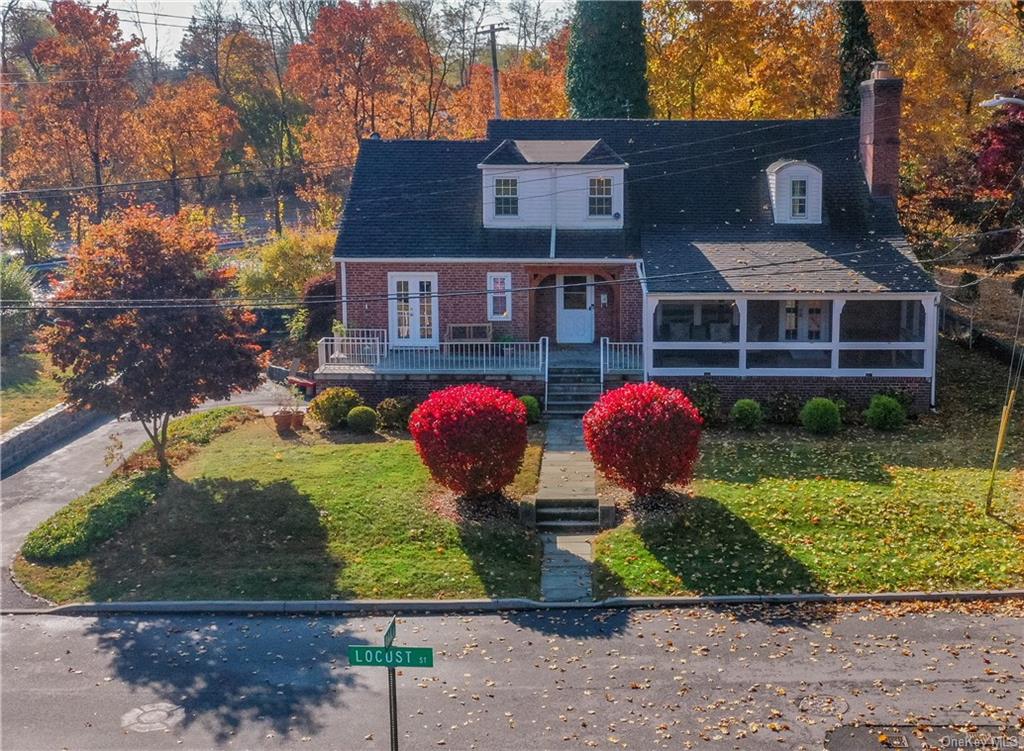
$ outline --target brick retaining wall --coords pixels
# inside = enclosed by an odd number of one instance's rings
[[[6,473],[10,469],[24,462],[48,446],[82,429],[92,422],[104,418],[103,414],[88,410],[73,411],[65,404],[60,404],[1,435],[0,436],[0,472]]]
[[[481,384],[510,391],[519,396],[530,394],[542,400],[544,395],[544,381],[542,377],[528,376],[436,374],[383,375],[379,374],[333,374],[316,376],[317,392],[333,386],[349,387],[357,391],[368,405],[374,406],[386,397],[408,397],[418,401],[424,399],[432,392],[452,385]]]

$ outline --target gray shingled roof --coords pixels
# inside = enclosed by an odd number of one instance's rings
[[[710,270],[727,268],[730,253],[780,253],[788,258],[821,264],[811,273],[794,274],[791,281],[812,290],[825,283],[845,289],[931,290],[930,282],[904,246],[893,203],[870,198],[857,155],[858,125],[854,118],[783,121],[511,120],[491,121],[487,141],[363,141],[335,250],[338,258],[545,258],[549,256],[550,231],[482,228],[482,183],[479,165],[489,158],[525,157],[514,142],[600,142],[600,146],[626,163],[624,229],[558,232],[557,256],[569,258],[645,258],[651,275],[655,266],[682,270],[683,263]],[[773,221],[765,169],[780,159],[806,159],[823,171],[823,224],[816,226],[776,226]],[[883,278],[875,271],[858,281],[852,263],[833,267],[826,248],[857,248],[859,243],[878,256],[878,263],[895,263]],[[550,148],[527,147],[535,159]],[[701,284],[721,284],[709,273]],[[820,273],[822,283],[801,279]],[[743,245],[735,244],[736,231],[742,231]]]
[[[926,292],[935,290],[932,280],[915,261],[902,238],[833,239],[818,233],[795,233],[790,236],[737,232],[708,235],[690,232],[684,228],[666,226],[642,232],[642,245],[649,292],[728,292],[761,293],[811,292],[834,293],[876,292]]]

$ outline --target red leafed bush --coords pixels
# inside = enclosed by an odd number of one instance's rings
[[[498,492],[515,478],[522,461],[527,444],[527,423],[526,408],[513,394],[491,387],[475,385],[449,387],[433,393],[415,409],[409,420],[409,428],[420,456],[437,482],[463,495],[478,496]]]
[[[652,494],[670,484],[686,484],[691,480],[698,455],[698,445],[703,422],[699,413],[684,392],[653,383],[627,385],[605,393],[583,418],[584,438],[596,466],[614,482],[640,495]]]

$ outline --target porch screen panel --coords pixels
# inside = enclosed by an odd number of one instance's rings
[[[847,342],[925,342],[925,312],[923,303],[919,300],[848,300],[842,309],[840,327],[840,341]]]
[[[671,301],[659,301],[655,310],[654,333],[654,340],[658,342],[739,342],[739,315],[735,302],[730,300]]]
[[[397,335],[399,339],[409,339],[411,336],[411,315],[412,311],[410,295],[410,286],[408,281],[404,280],[398,280],[396,286]]]
[[[795,369],[830,369],[832,355],[831,350],[801,349],[774,349],[770,350],[747,350],[747,369],[772,368]]]
[[[746,325],[748,342],[832,342],[831,326],[832,304],[831,300],[750,300],[747,304],[747,321]]]
[[[873,349],[861,350],[852,349],[839,351],[839,368],[844,369],[871,370],[919,370],[925,368],[925,350],[890,349]]]

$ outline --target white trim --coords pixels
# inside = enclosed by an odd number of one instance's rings
[[[584,265],[605,265],[626,266],[640,262],[633,258],[610,259],[606,258],[573,258],[527,257],[477,258],[455,257],[387,257],[348,258],[334,257],[332,261],[351,263],[417,263],[421,264],[436,263],[511,263],[528,265],[535,264]]]
[[[439,347],[439,331],[438,276],[436,272],[388,272],[388,325],[389,343],[391,347]],[[417,337],[406,339],[398,338],[397,323],[397,290],[396,286],[398,281],[406,281],[410,283],[410,301],[418,302],[421,296],[413,291],[412,285],[424,281],[430,281],[432,293],[429,297],[431,301],[431,321],[432,335],[430,339],[419,338],[419,311],[414,308],[416,314],[412,316],[410,326],[416,330]]]
[[[502,322],[512,320],[512,272],[487,272],[486,283],[487,288],[486,301],[486,306],[487,320]],[[497,315],[493,313],[494,308],[493,303],[498,296],[494,290],[494,281],[500,278],[504,281],[504,292],[500,293],[504,296],[506,304],[504,315]]]

